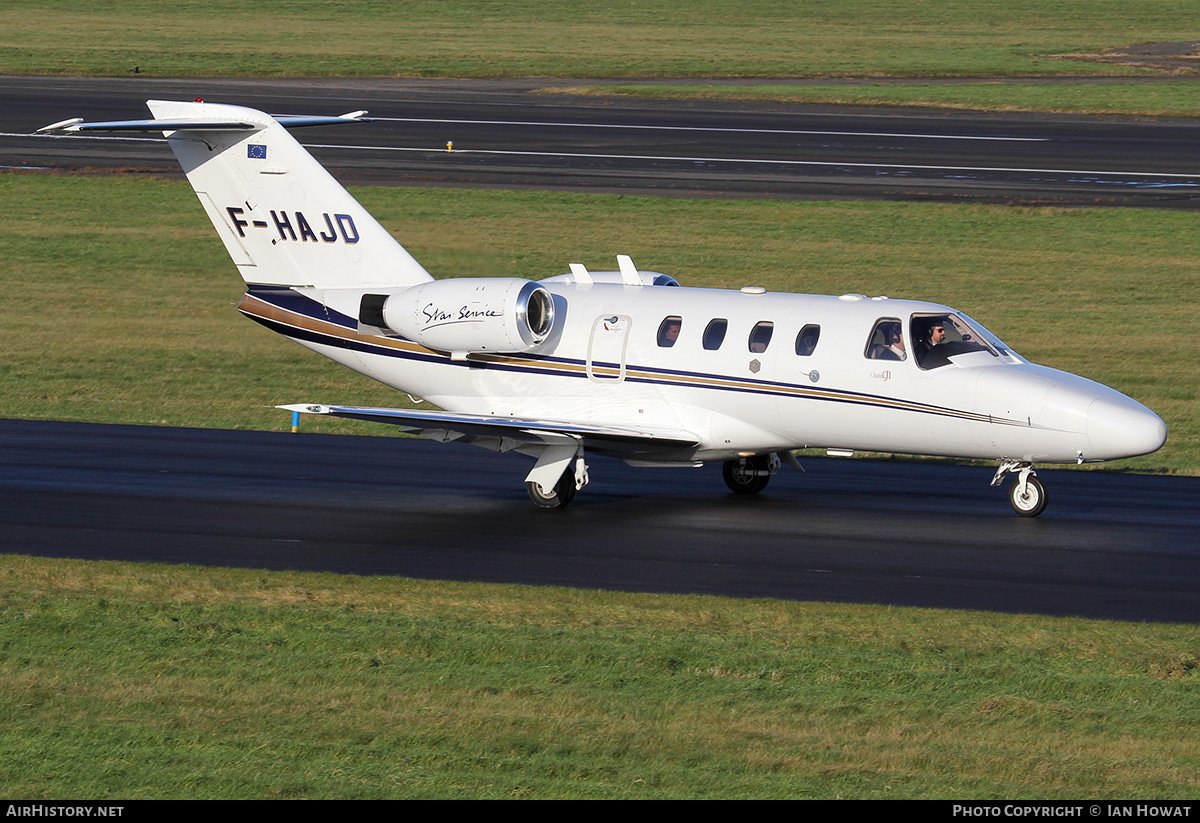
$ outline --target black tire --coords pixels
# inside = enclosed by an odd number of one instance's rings
[[[1015,512],[1024,517],[1036,517],[1044,511],[1048,502],[1048,496],[1045,486],[1039,478],[1032,474],[1027,478],[1026,491],[1023,497],[1019,492],[1021,486],[1019,476],[1011,485],[1009,491],[1010,503]]]
[[[770,455],[760,455],[749,458],[743,458],[727,461],[723,464],[723,477],[730,490],[738,494],[756,494],[764,490],[770,479],[770,473],[758,474],[768,471]]]
[[[543,494],[536,482],[526,481],[527,492],[532,502],[536,505],[543,508],[560,508],[569,504],[573,498],[576,491],[574,470],[568,469],[562,475],[549,495]]]

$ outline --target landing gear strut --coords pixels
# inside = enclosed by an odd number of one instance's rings
[[[727,461],[723,465],[723,477],[728,487],[734,492],[740,494],[757,494],[766,487],[772,475],[777,472],[781,465],[781,461],[775,453],[760,455]]]
[[[1010,503],[1015,512],[1024,517],[1036,517],[1044,511],[1048,502],[1048,495],[1044,484],[1036,475],[1031,463],[1021,461],[1005,460],[998,469],[991,483],[992,487],[999,485],[1006,474],[1012,473],[1017,475],[1009,489]]]

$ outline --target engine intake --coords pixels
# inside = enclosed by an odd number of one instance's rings
[[[462,278],[427,282],[390,295],[366,294],[361,298],[359,319],[362,323],[383,328],[428,348],[458,354],[479,352],[516,353],[529,351],[544,341],[554,328],[555,313],[553,299],[544,287],[532,281],[518,278]]]

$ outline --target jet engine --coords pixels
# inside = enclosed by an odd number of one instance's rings
[[[554,327],[554,302],[546,288],[532,281],[518,278],[461,278],[426,282],[391,295],[367,294],[361,298],[359,318],[361,323],[382,328],[432,349],[462,355],[475,352],[513,353],[529,351],[545,340]]]

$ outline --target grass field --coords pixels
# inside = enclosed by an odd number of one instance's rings
[[[254,798],[746,798],[1168,799],[1200,797],[1199,630],[1194,626],[1131,624],[990,614],[586,591],[36,559],[0,555],[0,797],[21,799]]]
[[[1199,85],[1191,80],[1146,86],[1040,83],[1028,79],[1105,75],[1157,77],[1165,71],[1096,61],[1096,56],[1129,44],[1196,40],[1189,0],[1151,0],[1133,4],[1111,0],[1020,0],[982,5],[972,0],[866,0],[849,4],[822,0],[601,0],[586,4],[548,4],[539,0],[412,0],[402,3],[367,0],[341,4],[315,0],[248,5],[230,0],[133,1],[109,8],[78,0],[47,3],[10,0],[0,6],[0,74],[63,74],[123,77],[231,76],[695,78],[878,78],[876,84],[836,88],[799,84],[756,88],[730,85],[629,87],[620,93],[846,104],[1195,116],[1200,107]],[[1021,84],[887,84],[886,78],[967,78],[1026,78]],[[591,93],[613,93],[614,89],[591,87]]]
[[[7,0],[0,9],[0,73],[127,76],[135,67],[152,76],[334,75],[339,76],[799,76],[957,76],[1138,73],[1063,57],[1093,54],[1128,43],[1195,39],[1188,0],[1146,0],[1134,4],[1115,0],[1020,0],[983,4],[969,0],[864,0],[852,3],[810,0],[600,0],[582,5],[523,0],[411,0],[401,3],[372,0],[344,3],[313,0],[248,5],[230,0],[131,0],[116,7],[101,7],[84,0]]]
[[[363,202],[436,276],[495,275],[539,278],[566,271],[569,262],[610,269],[617,253],[630,253],[642,268],[669,272],[687,285],[725,287],[755,284],[782,291],[883,294],[948,303],[975,317],[1026,357],[1115,386],[1159,412],[1171,430],[1161,452],[1114,466],[1192,474],[1200,472],[1200,426],[1192,361],[1166,354],[1200,350],[1200,326],[1192,298],[1200,287],[1200,242],[1191,213],[1154,210],[1025,209],[997,206],[842,202],[710,201],[565,193],[376,188],[355,191]],[[7,356],[0,365],[0,416],[230,428],[281,429],[289,420],[274,404],[306,401],[395,405],[403,396],[317,356],[241,318],[234,309],[243,285],[186,183],[153,179],[0,174],[0,198],[11,215],[0,227],[0,248],[9,282],[22,285],[9,302]],[[325,419],[304,422],[309,430],[380,432],[381,427]]]

